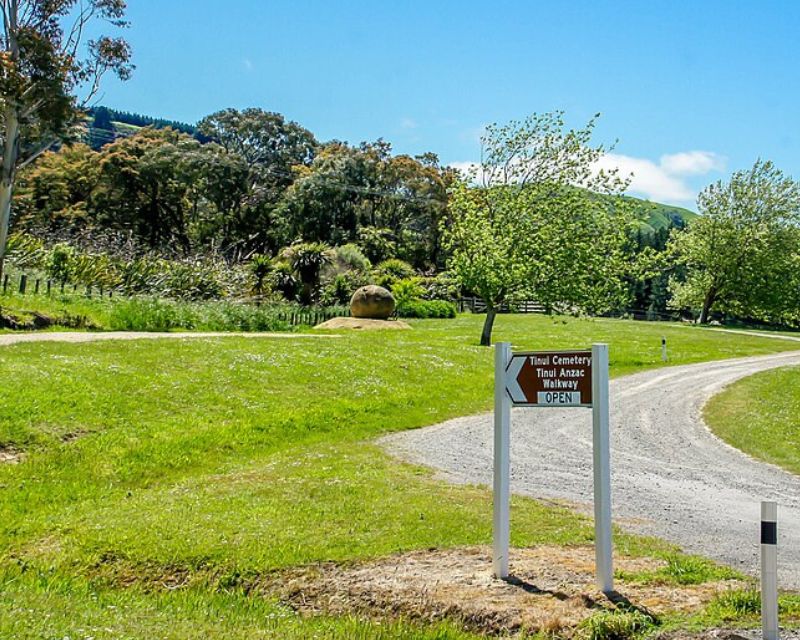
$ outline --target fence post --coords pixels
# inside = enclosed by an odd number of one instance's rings
[[[7,293],[8,286],[9,282],[9,275],[5,273],[3,281],[3,294]]]
[[[39,278],[37,278],[35,282],[35,294],[39,294],[40,290],[40,286],[41,282]]]
[[[27,283],[27,276],[23,274],[23,275],[20,276],[19,293],[21,294],[25,294],[26,293]]]
[[[46,288],[47,294],[49,297],[51,294],[52,285],[52,281],[49,279],[48,279],[46,284]]]

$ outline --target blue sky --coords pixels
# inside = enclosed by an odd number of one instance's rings
[[[692,208],[697,190],[763,157],[800,179],[800,2],[674,1],[611,2],[427,0],[357,2],[245,0],[129,0],[130,39],[137,69],[130,82],[106,81],[102,103],[112,107],[191,122],[222,108],[255,106],[282,113],[312,130],[321,140],[340,139],[354,143],[384,137],[401,153],[437,152],[444,163],[468,163],[478,158],[480,133],[485,123],[520,118],[534,111],[566,110],[568,123],[581,126],[595,112],[602,112],[597,142],[620,141],[606,162],[635,173],[631,193]]]

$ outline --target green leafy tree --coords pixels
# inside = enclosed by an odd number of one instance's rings
[[[18,172],[59,141],[70,140],[70,128],[79,118],[81,107],[86,105],[98,91],[102,77],[109,71],[126,80],[131,72],[129,47],[122,38],[101,37],[83,43],[84,36],[92,30],[92,22],[105,21],[116,27],[124,26],[126,0],[4,0],[0,4],[3,26],[0,36],[0,132],[3,147],[0,171],[0,274],[2,269],[9,230],[12,200]],[[86,56],[79,55],[85,45]]]
[[[287,191],[282,207],[295,234],[309,241],[320,241],[335,245],[357,241],[373,263],[396,255],[411,261],[420,268],[434,266],[441,261],[441,248],[439,222],[446,210],[448,172],[434,163],[435,156],[425,155],[422,160],[403,155],[392,157],[390,144],[382,140],[353,147],[340,142],[331,143],[322,148],[311,166],[297,171],[297,179]]]
[[[800,184],[784,174],[770,162],[758,160],[751,169],[735,172],[728,182],[719,181],[706,188],[698,198],[698,208],[702,215],[690,222],[685,232],[674,235],[669,246],[679,265],[685,268],[685,278],[673,278],[670,284],[673,307],[700,309],[699,322],[706,323],[715,308],[738,315],[769,321],[777,321],[798,316],[798,251],[800,247]]]
[[[449,269],[464,287],[484,299],[487,311],[480,343],[489,346],[495,317],[501,305],[525,298],[535,299],[549,306],[600,312],[619,305],[627,295],[624,277],[628,262],[629,234],[632,215],[627,200],[617,197],[627,184],[614,173],[596,172],[595,163],[605,152],[604,146],[590,146],[596,117],[583,129],[566,130],[562,112],[535,114],[520,122],[489,126],[482,140],[482,162],[472,177],[473,185],[461,180],[452,190],[448,218],[443,227],[445,246],[450,252]]]

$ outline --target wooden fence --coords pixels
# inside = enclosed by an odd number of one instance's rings
[[[544,306],[534,301],[521,301],[514,303],[503,303],[498,310],[499,313],[520,313],[524,314],[535,313],[545,313],[546,310]],[[470,311],[474,313],[486,313],[486,304],[482,299],[475,297],[465,297],[459,299],[457,304],[459,312]]]

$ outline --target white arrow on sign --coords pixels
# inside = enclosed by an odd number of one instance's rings
[[[524,393],[517,380],[523,366],[524,366],[527,356],[516,356],[512,358],[506,371],[506,388],[514,404],[524,404],[528,402],[527,398]]]

